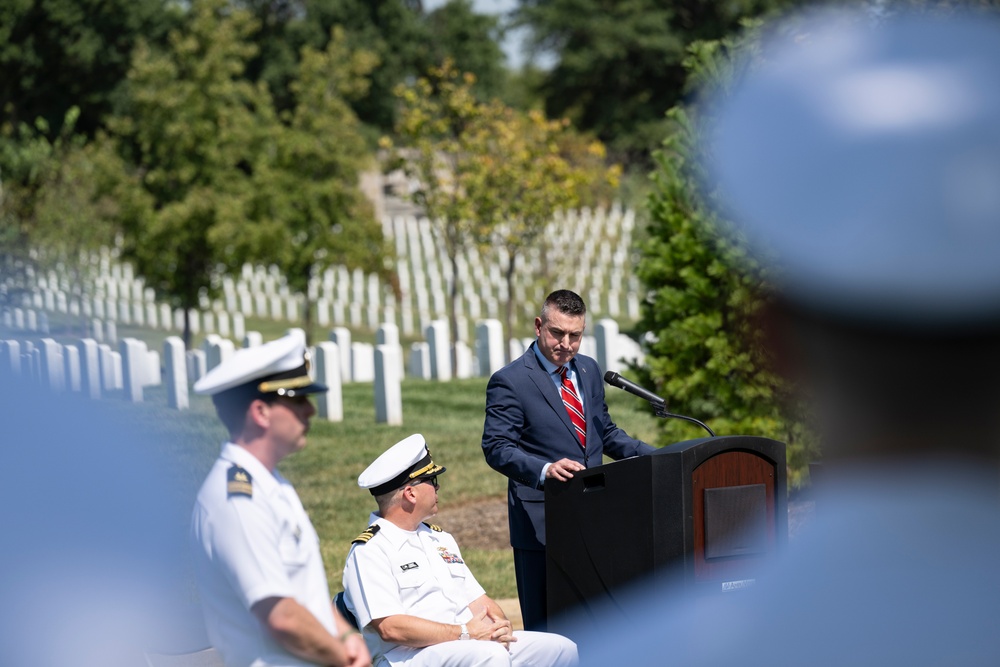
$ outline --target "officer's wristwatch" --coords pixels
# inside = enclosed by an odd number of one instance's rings
[[[464,622],[460,626],[461,633],[459,639],[462,640],[470,640],[470,635],[468,631],[467,626]]]

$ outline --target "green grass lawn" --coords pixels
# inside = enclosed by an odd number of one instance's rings
[[[357,477],[371,461],[392,444],[415,432],[425,435],[435,460],[448,468],[441,492],[441,508],[471,501],[505,497],[506,479],[486,466],[480,445],[484,413],[486,378],[439,382],[409,379],[402,383],[404,426],[376,424],[372,383],[352,383],[343,385],[344,421],[339,424],[313,419],[307,448],[283,461],[279,470],[293,482],[321,538],[322,551],[332,593],[340,589],[342,568],[352,540],[367,526],[368,514],[376,507],[369,493],[357,487]],[[177,494],[177,530],[185,527],[193,497],[227,436],[208,398],[191,394],[191,409],[179,412],[167,408],[163,388],[147,388],[144,403],[133,405],[121,402],[117,408],[128,420],[138,420],[144,428],[161,435],[156,441],[166,443]],[[497,599],[517,597],[510,548],[490,551],[465,548],[463,554],[489,595]],[[657,423],[642,401],[621,392],[609,391],[608,400],[613,417],[620,426],[636,437],[653,441]]]

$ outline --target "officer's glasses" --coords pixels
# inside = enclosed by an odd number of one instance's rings
[[[433,476],[435,477],[423,478],[410,485],[415,486],[419,484],[425,483],[429,483],[435,490],[439,490],[439,484],[437,476]]]

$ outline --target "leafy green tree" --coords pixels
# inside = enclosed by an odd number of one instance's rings
[[[463,183],[474,215],[485,230],[493,248],[502,248],[506,257],[504,272],[508,296],[505,313],[505,332],[512,333],[517,305],[514,282],[521,258],[532,248],[544,248],[543,234],[557,212],[596,202],[602,194],[609,200],[617,184],[620,168],[605,164],[605,147],[598,141],[589,141],[575,134],[565,120],[549,120],[539,109],[525,113],[494,103],[468,129],[465,147],[471,158]]]
[[[301,0],[301,10],[294,21],[289,22],[285,37],[297,56],[301,47],[308,46],[320,51],[326,49],[332,29],[336,26],[343,26],[348,50],[353,51],[370,51],[378,57],[379,65],[369,74],[370,84],[365,94],[351,102],[352,108],[363,123],[381,132],[390,132],[395,122],[396,105],[393,90],[403,80],[417,73],[420,54],[429,37],[422,19],[422,4],[417,0]],[[289,109],[293,104],[291,95],[279,99],[278,109]]]
[[[359,189],[360,171],[374,161],[359,130],[360,123],[346,99],[365,92],[367,76],[378,61],[371,52],[349,52],[343,31],[337,29],[324,52],[304,48],[298,74],[290,86],[297,99],[293,110],[282,115],[282,122],[272,129],[270,159],[252,174],[253,193],[246,209],[251,226],[232,219],[219,228],[219,234],[233,239],[240,259],[273,264],[281,269],[293,291],[305,296],[305,331],[312,331],[312,305],[308,288],[309,280],[331,265],[339,264],[391,277],[384,262],[387,256],[381,226],[374,218],[372,206]]]
[[[426,16],[426,26],[431,37],[421,58],[420,71],[428,71],[430,67],[439,65],[450,58],[460,70],[471,73],[476,78],[475,95],[483,101],[504,96],[507,79],[504,54],[499,44],[503,36],[498,17],[491,15],[479,14],[474,11],[470,0],[451,0]]]
[[[639,328],[648,332],[646,366],[638,371],[644,382],[656,388],[674,412],[691,415],[709,423],[717,433],[761,435],[787,442],[791,483],[797,485],[806,466],[816,453],[815,441],[804,427],[803,415],[789,388],[773,371],[762,345],[766,308],[765,275],[724,232],[728,223],[716,217],[714,195],[701,187],[706,181],[700,162],[701,139],[698,128],[712,110],[703,103],[675,107],[667,114],[672,128],[661,150],[655,153],[656,166],[649,203],[650,227],[636,272],[647,291]],[[748,62],[756,47],[756,32],[750,31],[745,37],[693,44],[686,61],[692,83],[711,85],[720,96],[736,76],[735,64]],[[685,421],[664,420],[662,444],[705,435]]]
[[[799,2],[795,0],[735,0],[727,3],[708,0],[683,0],[667,3],[656,0],[521,0],[517,14],[519,23],[530,27],[532,48],[554,54],[556,63],[546,76],[542,89],[547,114],[552,117],[566,116],[582,131],[591,131],[608,144],[611,154],[630,163],[644,163],[651,149],[661,143],[668,129],[663,114],[680,101],[686,90],[687,75],[682,63],[688,45],[699,40],[719,39],[737,29],[741,18],[757,16]]]
[[[170,27],[178,21],[177,6],[163,0],[9,0],[0,5],[0,117],[16,125],[22,122],[33,123],[37,117],[45,120],[51,139],[60,134],[64,118],[72,106],[79,109],[74,129],[91,137],[103,124],[103,117],[113,110],[120,86],[128,69],[133,48],[140,38],[152,43],[161,43]]]
[[[257,25],[247,11],[233,11],[225,0],[193,0],[184,29],[171,31],[168,51],[160,54],[141,42],[129,73],[127,113],[116,117],[111,126],[117,137],[130,149],[130,157],[151,206],[130,210],[124,220],[124,253],[148,284],[175,306],[185,309],[184,338],[187,345],[192,340],[187,311],[198,306],[200,294],[212,294],[214,278],[220,267],[233,266],[236,258],[234,232],[245,219],[244,206],[253,188],[250,177],[266,158],[267,136],[277,122],[265,85],[253,85],[243,77],[245,64],[255,50],[248,38]]]
[[[513,285],[520,258],[529,249],[541,244],[541,235],[557,211],[569,209],[600,194],[611,195],[620,169],[606,166],[601,142],[585,140],[571,131],[566,120],[548,120],[541,111],[519,112],[497,101],[479,102],[474,92],[475,76],[460,72],[449,60],[413,85],[399,89],[403,104],[397,131],[404,146],[396,151],[396,161],[418,184],[413,198],[426,214],[437,239],[447,255],[450,270],[449,315],[453,337],[457,337],[458,256],[467,250],[502,249],[506,254],[505,278],[508,289],[506,331],[511,333],[516,302]]]
[[[458,340],[458,324],[456,314],[458,294],[458,256],[486,235],[486,230],[475,217],[463,183],[473,166],[471,154],[466,146],[470,126],[485,110],[483,103],[478,102],[472,90],[475,80],[472,75],[460,73],[449,59],[439,67],[432,68],[428,74],[409,85],[396,88],[401,107],[396,133],[402,145],[396,146],[387,138],[383,138],[383,147],[392,150],[391,168],[400,167],[419,184],[411,195],[416,204],[422,208],[430,222],[433,234],[446,253],[449,269],[449,292],[448,311],[452,340]]]
[[[8,124],[0,128],[0,260],[10,271],[13,267],[44,269],[60,262],[67,271],[74,272],[79,268],[78,259],[81,253],[112,244],[117,229],[112,222],[115,215],[133,204],[131,193],[118,188],[123,163],[109,142],[101,134],[89,143],[73,132],[79,111],[75,107],[70,109],[55,139],[49,139],[50,131],[44,119],[39,118],[33,127],[23,123],[14,127]]]

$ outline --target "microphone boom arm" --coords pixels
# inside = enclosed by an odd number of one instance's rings
[[[716,434],[704,423],[694,418],[682,415],[671,413],[666,410],[665,404],[657,403],[652,403],[655,409],[655,413],[657,417],[666,418],[675,418],[687,421],[698,425],[705,429],[709,433],[711,437],[716,437]]]

